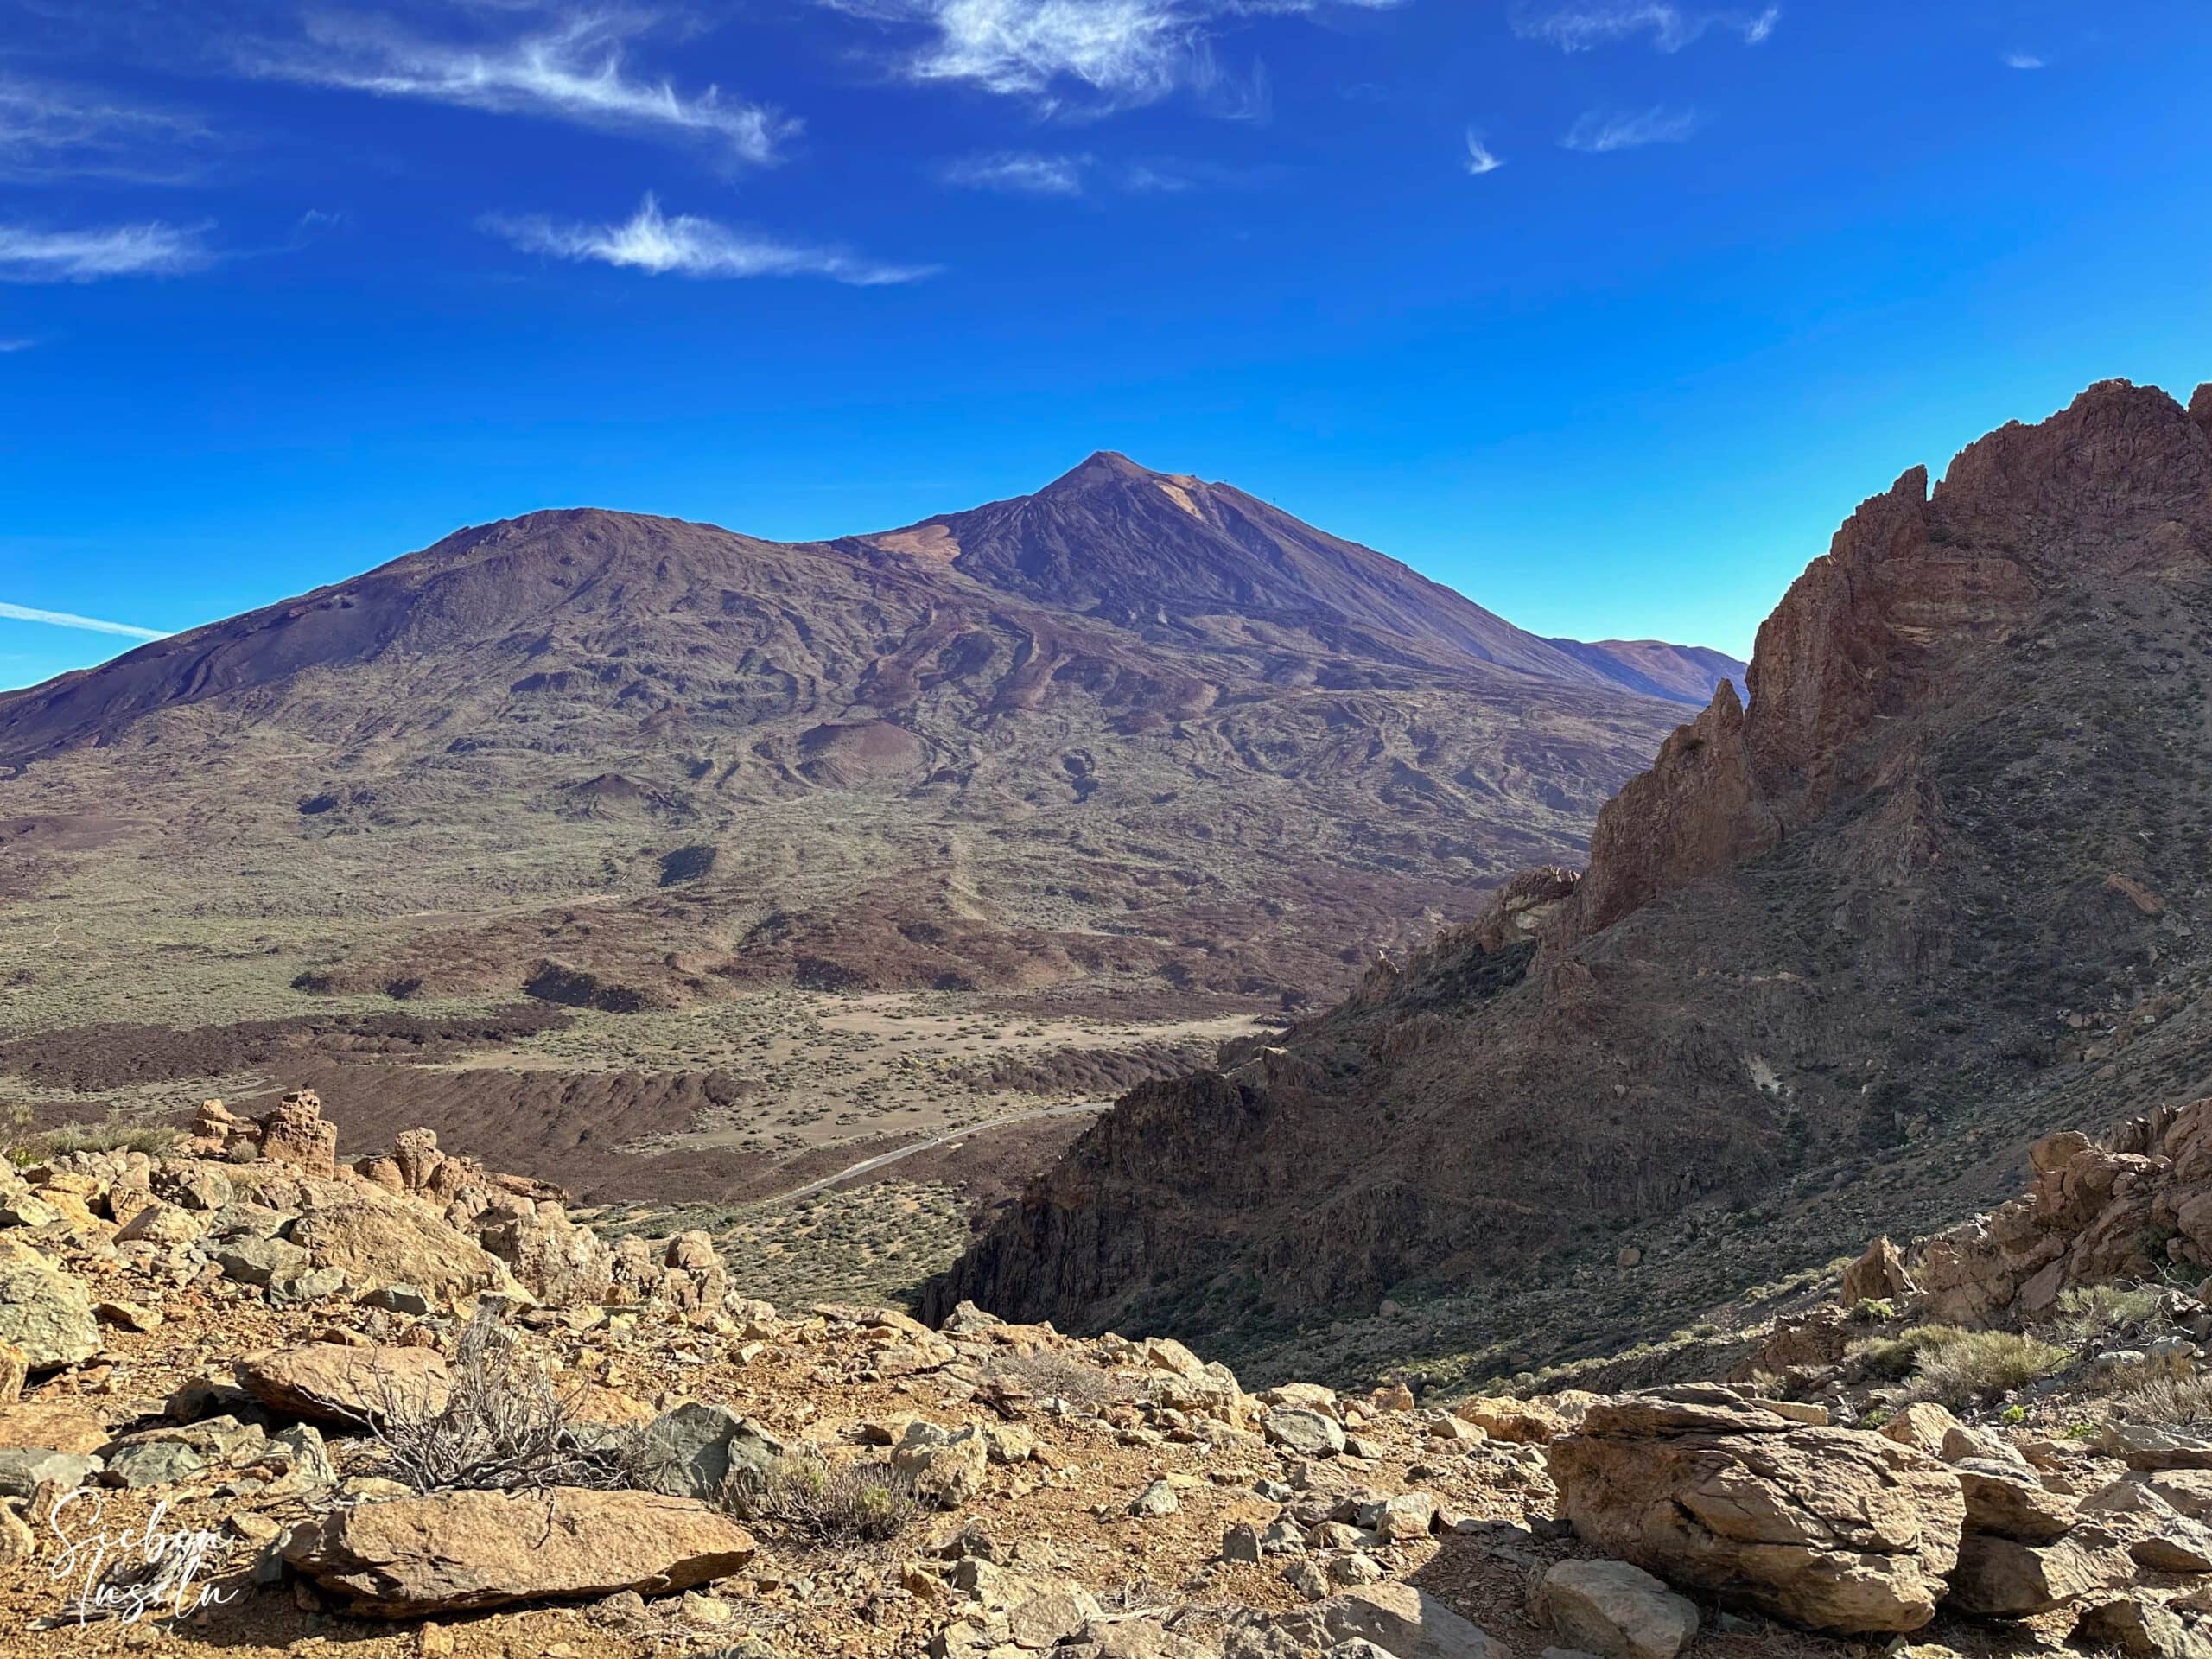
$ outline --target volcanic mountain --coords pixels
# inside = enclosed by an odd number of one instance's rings
[[[790,545],[668,519],[593,510],[546,512],[463,531],[355,578],[137,649],[104,666],[0,698],[0,893],[10,904],[7,1030],[277,1020],[397,999],[476,1008],[523,996],[614,1013],[702,1006],[754,987],[1081,992],[1096,1005],[1271,1007],[1355,980],[1378,948],[1427,931],[1522,863],[1580,856],[1596,808],[1711,680],[1735,665],[1706,652],[1572,646],[1533,637],[1382,555],[1320,532],[1240,492],[1099,454],[1036,494],[879,534]]]
[[[1760,630],[1745,703],[1728,683],[1601,812],[1586,874],[1540,868],[1509,883],[1481,920],[1371,974],[1351,1000],[1276,1039],[1232,1046],[1214,1071],[1135,1089],[990,1228],[939,1293],[1079,1329],[1197,1328],[1263,1361],[1336,1340],[1324,1370],[1409,1358],[1497,1370],[1610,1350],[1891,1230],[1927,1229],[2013,1190],[2015,1147],[2050,1127],[2097,1123],[2212,1091],[2212,386],[2185,409],[2160,391],[2109,381],[2037,426],[2010,425],[1966,448],[1933,493],[1918,467],[1855,512]]]

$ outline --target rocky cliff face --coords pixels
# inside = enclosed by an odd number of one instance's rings
[[[2212,753],[2200,705],[2212,658],[2212,394],[2183,409],[2160,391],[2107,382],[2037,426],[2011,425],[1964,450],[1931,495],[1920,468],[1859,508],[1761,629],[1745,704],[1729,686],[1601,811],[1586,876],[1551,885],[1536,938],[1510,937],[1497,915],[1374,976],[1351,1001],[1264,1051],[1228,1052],[1217,1073],[1137,1090],[980,1239],[944,1290],[1017,1313],[1128,1329],[1171,1316],[1262,1347],[1286,1320],[1368,1312],[1382,1298],[1484,1286],[1509,1299],[1533,1257],[1634,1234],[1696,1205],[1755,1204],[1808,1219],[1775,1232],[1775,1254],[1856,1247],[1872,1218],[1933,1225],[2011,1182],[1981,1148],[2053,1122],[2112,1117],[2207,1082],[2212,1046],[2197,1019],[2212,911],[2198,785]],[[1621,1287],[1653,1317],[1692,1298],[1690,1282]]]

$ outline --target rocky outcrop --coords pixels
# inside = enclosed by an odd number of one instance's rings
[[[1226,1049],[1216,1071],[1135,1089],[995,1222],[932,1297],[933,1312],[962,1300],[1077,1328],[1206,1330],[1366,1315],[1406,1281],[1479,1286],[1487,1299],[1515,1295],[1513,1270],[1584,1228],[1602,1234],[1756,1203],[1780,1188],[1853,1193],[1796,1215],[1785,1247],[1804,1265],[1864,1244],[1869,1224],[1904,1237],[1986,1204],[1994,1171],[1973,1154],[1993,1135],[2147,1107],[2190,1062],[2153,1030],[2190,1001],[2188,973],[2211,963],[2212,906],[2187,852],[2202,814],[2182,780],[2212,768],[2212,733],[2180,716],[2169,677],[2212,668],[2198,615],[2212,597],[2212,441],[2164,391],[2108,381],[2037,426],[2010,426],[1964,449],[1936,486],[1917,467],[1853,513],[1763,626],[1745,698],[1726,686],[1602,811],[1580,880],[1541,871],[1509,885],[1493,915],[1372,970],[1349,1001],[1279,1036]],[[1645,1274],[1636,1287],[1641,1318],[1691,1322],[1696,1276]],[[1909,1144],[1920,1179],[1865,1184],[1858,1178]],[[1533,1286],[1522,1350],[1548,1339]]]
[[[1849,1634],[1916,1630],[1933,1618],[1958,1557],[1966,1508],[1955,1478],[1937,1460],[1883,1438],[1847,1430],[1807,1427],[1746,1404],[1724,1389],[1694,1388],[1614,1400],[1592,1408],[1579,1432],[1550,1444],[1548,1465],[1578,1538],[1679,1586],[1694,1586],[1808,1628]]]
[[[526,1601],[596,1598],[624,1592],[658,1594],[681,1591],[734,1573],[753,1558],[754,1541],[743,1528],[700,1503],[649,1493],[555,1488],[536,1492],[459,1491],[423,1497],[393,1499],[334,1511],[296,1534],[284,1548],[284,1560],[355,1613],[393,1618],[496,1607]]]
[[[2212,1270],[2212,1099],[2180,1107],[2164,1106],[2121,1127],[2101,1144],[2075,1130],[2047,1136],[2030,1148],[2032,1184],[2028,1193],[1955,1228],[1916,1243],[1910,1264],[1929,1318],[1983,1325],[2042,1318],[2067,1288],[2120,1280],[2154,1281],[2177,1268],[2196,1274]]]

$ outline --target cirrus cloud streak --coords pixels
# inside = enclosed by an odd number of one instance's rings
[[[837,249],[796,243],[690,214],[664,215],[653,194],[646,194],[637,213],[621,224],[560,223],[542,216],[488,216],[480,226],[524,251],[644,271],[708,279],[813,276],[854,286],[872,287],[913,283],[937,273],[936,266],[894,264],[861,257]]]

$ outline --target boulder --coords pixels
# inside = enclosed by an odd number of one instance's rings
[[[258,1286],[268,1286],[273,1280],[295,1278],[311,1268],[310,1255],[307,1249],[281,1239],[247,1233],[226,1240],[214,1252],[214,1259],[226,1277],[236,1282]]]
[[[1266,1440],[1300,1457],[1324,1458],[1338,1455],[1344,1450],[1345,1438],[1344,1428],[1335,1418],[1315,1410],[1300,1408],[1272,1409],[1264,1420],[1263,1429]]]
[[[1473,1397],[1453,1407],[1454,1414],[1483,1430],[1490,1440],[1515,1444],[1543,1444],[1567,1432],[1571,1426],[1565,1414],[1540,1402],[1503,1397]]]
[[[116,1235],[118,1243],[142,1242],[167,1250],[198,1243],[209,1228],[207,1213],[153,1199],[137,1211]]]
[[[784,1444],[722,1406],[687,1402],[658,1415],[644,1430],[642,1454],[643,1481],[650,1489],[666,1495],[712,1502],[722,1497],[734,1478],[765,1476],[785,1451]]]
[[[84,1453],[98,1451],[112,1439],[104,1425],[79,1407],[60,1402],[16,1402],[0,1407],[0,1450],[45,1449]]]
[[[1979,1458],[1955,1463],[1966,1505],[1966,1528],[1970,1531],[1987,1533],[2027,1543],[2048,1543],[2062,1536],[2075,1522],[2079,1506],[2074,1498],[2047,1490],[2028,1467]]]
[[[90,1484],[103,1466],[97,1455],[59,1451],[49,1448],[0,1450],[0,1497],[29,1498],[50,1482],[67,1492]]]
[[[1674,1659],[1696,1635],[1700,1618],[1694,1605],[1647,1573],[1628,1563],[1605,1560],[1566,1560],[1553,1565],[1540,1580],[1538,1610],[1568,1643],[1602,1659]]]
[[[241,1359],[236,1368],[238,1381],[257,1402],[288,1416],[353,1428],[397,1412],[435,1412],[444,1405],[452,1384],[446,1360],[431,1348],[359,1346],[313,1343]]]
[[[1905,1632],[1931,1620],[1958,1553],[1965,1503],[1956,1476],[1933,1458],[1881,1437],[1845,1429],[1806,1427],[1743,1405],[1679,1398],[1693,1390],[1667,1390],[1675,1399],[1630,1396],[1591,1409],[1581,1433],[1556,1440],[1548,1448],[1551,1475],[1578,1538],[1664,1579],[1813,1629],[1847,1634]],[[1757,1421],[1753,1431],[1730,1433],[1663,1427],[1718,1419]]]
[[[1963,1427],[1946,1408],[1931,1402],[1912,1402],[1904,1406],[1876,1431],[1885,1438],[1915,1448],[1940,1459],[1949,1437]]]
[[[2132,1469],[2145,1471],[2186,1470],[2212,1471],[2212,1433],[2196,1429],[2139,1424],[2107,1424],[2099,1436],[2099,1449],[2122,1459]]]
[[[132,1489],[169,1485],[194,1478],[207,1470],[207,1459],[191,1446],[178,1442],[156,1440],[122,1446],[106,1459],[102,1484]]]
[[[522,1287],[542,1301],[558,1306],[596,1305],[605,1300],[613,1283],[613,1255],[603,1241],[589,1229],[574,1224],[562,1204],[499,1193],[467,1224],[484,1249],[506,1264]]]
[[[2151,1477],[2133,1473],[2091,1495],[2080,1506],[2085,1515],[2094,1515],[2100,1530],[2111,1531],[2138,1564],[2164,1573],[2187,1574],[2212,1573],[2212,1526],[2182,1513],[2154,1486]]]
[[[980,1491],[988,1467],[988,1443],[981,1430],[972,1426],[950,1433],[936,1425],[918,1421],[910,1424],[892,1457],[894,1466],[912,1477],[918,1497],[940,1510],[954,1510]]]
[[[378,1196],[365,1190],[361,1198],[311,1211],[291,1226],[290,1243],[307,1250],[315,1268],[338,1268],[358,1293],[398,1283],[414,1287],[442,1302],[486,1290],[515,1288],[504,1267],[475,1242],[413,1203]]]
[[[82,1363],[99,1352],[102,1342],[90,1296],[80,1281],[37,1250],[9,1236],[0,1235],[0,1340],[21,1349],[28,1371],[36,1372]]]
[[[2212,1659],[2212,1636],[2188,1627],[2178,1614],[2145,1598],[2132,1596],[2091,1605],[2078,1616],[2069,1639],[2069,1646],[2092,1652],[2125,1656],[2125,1659]]]
[[[1272,1622],[1284,1633],[1325,1650],[1365,1641],[1395,1659],[1509,1659],[1507,1649],[1437,1599],[1408,1584],[1393,1582],[1357,1588]]]
[[[2132,1576],[2132,1562],[2114,1540],[2085,1527],[2051,1544],[2037,1547],[1988,1535],[1968,1535],[1951,1577],[1947,1609],[1982,1618],[2023,1618],[2049,1612],[2102,1590],[2127,1583]]]
[[[1854,1307],[1863,1301],[1896,1301],[1917,1294],[1918,1289],[1907,1269],[1902,1252],[1885,1235],[1876,1239],[1842,1276],[1840,1297],[1845,1307]]]
[[[599,1599],[623,1592],[657,1596],[689,1589],[736,1572],[755,1554],[752,1536],[725,1516],[697,1502],[655,1493],[555,1488],[531,1493],[464,1491],[368,1503],[333,1511],[296,1530],[283,1551],[285,1561],[357,1614],[399,1618],[542,1600]]]

